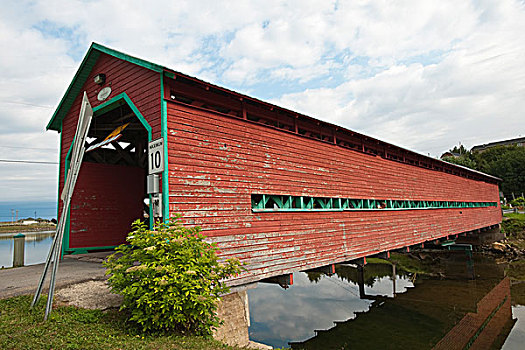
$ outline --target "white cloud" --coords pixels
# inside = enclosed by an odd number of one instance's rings
[[[450,36],[450,48],[440,61],[434,63],[392,64],[383,71],[366,77],[345,82],[332,89],[316,89],[282,96],[277,102],[319,117],[409,148],[414,148],[423,153],[429,152],[436,155],[460,141],[469,146],[482,142],[516,136],[523,131],[523,106],[522,97],[525,92],[524,70],[521,66],[525,52],[525,41],[521,33],[525,28],[525,18],[522,5],[509,6],[507,1],[489,16],[479,9],[472,10],[477,19],[466,16],[467,24],[461,38]],[[406,50],[402,48],[402,52],[422,53],[420,49]],[[429,49],[440,48],[429,41]]]

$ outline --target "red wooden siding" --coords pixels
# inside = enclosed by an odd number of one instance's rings
[[[126,235],[130,231],[131,223],[137,219],[143,219],[143,204],[145,173],[145,169],[134,167],[83,162],[72,201],[70,221],[70,248],[78,248],[98,246],[114,246],[124,243]]]
[[[97,95],[101,88],[111,83],[112,93],[105,102],[121,93],[125,92],[153,129],[152,134],[153,139],[161,137],[161,110],[160,101],[161,91],[159,74],[134,64],[102,53],[78,96],[63,121],[61,135],[61,166],[59,172],[59,194],[64,186],[64,175],[65,159],[75,134],[83,91],[87,92],[92,108],[102,103],[97,100]],[[73,218],[76,209],[82,205],[89,204],[92,208],[99,204],[95,201],[91,203],[80,203],[73,196],[71,214]],[[94,233],[94,228],[99,218],[93,216],[92,221],[86,221],[84,229],[89,233]],[[93,82],[93,77],[100,73],[106,74],[106,83],[101,87]],[[81,191],[83,186],[82,175],[80,175],[75,191]],[[101,245],[94,241],[94,246]],[[72,243],[75,238],[71,237]],[[130,231],[128,226],[126,232]],[[62,206],[60,201],[60,211]]]
[[[499,202],[497,185],[393,161],[284,132],[250,122],[173,103],[168,101],[168,147],[170,183],[170,214],[182,213],[186,223],[202,226],[205,234],[218,243],[223,256],[235,256],[247,263],[248,271],[232,283],[239,284],[295,270],[311,268],[422,242],[435,238],[493,225],[501,221],[500,207],[479,208],[383,211],[307,212],[252,212],[250,195],[254,193],[293,195],[299,196],[453,201],[484,201]]]
[[[495,179],[421,156],[361,135],[355,140],[352,132],[285,111],[217,87],[211,87],[195,79],[173,73],[163,97],[168,100],[168,136],[169,204],[170,214],[181,213],[186,224],[201,226],[209,238],[218,243],[222,257],[238,257],[247,264],[248,271],[232,280],[232,284],[241,284],[271,276],[348,260],[497,224],[501,221],[500,207],[414,210],[253,212],[251,208],[251,194],[263,194],[343,198],[476,202],[499,202],[498,189]],[[144,169],[89,163],[83,163],[72,202],[70,248],[109,246],[123,242],[131,221],[142,216],[142,197],[144,193]],[[94,108],[101,103],[95,98],[102,87],[93,83],[93,77],[101,72],[107,75],[106,86],[111,85],[112,93],[108,100],[125,92],[151,126],[153,139],[161,137],[161,78],[159,73],[105,54],[101,54],[82,90],[86,92]],[[65,159],[75,133],[82,94],[80,92],[63,122],[59,190],[63,188]],[[194,108],[183,103],[194,103]]]

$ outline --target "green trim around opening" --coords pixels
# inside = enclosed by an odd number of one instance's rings
[[[168,148],[167,115],[167,103],[164,98],[164,74],[160,73],[161,97],[161,136],[164,140],[164,170],[162,174],[162,210],[163,214],[164,222],[169,222],[169,175],[168,164],[169,166],[168,157]]]
[[[272,211],[355,211],[372,210],[376,211],[385,210],[403,210],[426,209],[459,209],[489,207],[497,207],[497,202],[473,202],[451,201],[432,201],[410,200],[372,199],[338,198],[280,195],[258,194],[251,194],[251,207],[254,212]]]
[[[60,172],[62,168],[62,159],[61,155],[62,149],[62,134],[59,134],[59,146],[58,161],[59,165],[58,172],[58,185],[59,187],[60,179]],[[60,191],[56,191],[58,192],[57,195],[57,223],[59,219],[59,215],[60,195]]]
[[[109,250],[115,249],[118,246],[102,246],[98,247],[87,247],[73,248],[69,248],[67,252],[68,253],[73,255],[78,254],[85,254],[89,252],[90,251]]]
[[[129,97],[125,92],[124,92],[114,97],[110,100],[100,105],[93,108],[94,117],[105,113],[117,108],[124,103],[126,103],[134,113],[144,127],[147,131],[148,135],[148,142],[152,140],[152,128],[144,117]]]
[[[70,229],[70,207],[68,210],[67,216],[66,217],[66,221],[64,229],[64,233],[62,245],[62,256],[67,252],[68,252],[69,247]],[[75,136],[66,155],[65,162],[64,173],[64,177],[63,181],[65,186],[65,184],[70,165],[70,159],[74,142],[76,138],[76,136]],[[61,192],[59,189],[59,200],[58,205],[60,205],[60,196]]]
[[[125,92],[123,92],[110,100],[94,108],[93,109],[93,117],[100,115],[119,107],[123,102],[127,104],[144,127],[148,134],[148,142],[152,141],[152,128],[144,117]],[[62,256],[64,253],[77,254],[83,253],[81,251],[101,249],[112,249],[117,246],[92,247],[80,248],[69,248],[70,234],[70,210],[69,208],[67,215],[63,241],[62,250]],[[72,151],[72,148],[75,138],[74,138],[66,155],[65,161],[64,184],[70,167],[70,159]],[[150,229],[152,226],[152,210],[150,205]],[[58,207],[60,204],[60,190],[59,188],[58,201]]]

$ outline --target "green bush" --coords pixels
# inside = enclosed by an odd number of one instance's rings
[[[513,207],[517,207],[521,208],[525,207],[525,198],[523,197],[518,197],[510,202],[510,203]]]
[[[221,321],[216,315],[217,305],[220,295],[228,292],[228,287],[224,284],[224,280],[242,270],[238,259],[229,259],[219,263],[215,245],[205,242],[199,227],[189,228],[184,227],[177,218],[166,224],[157,224],[153,230],[149,230],[140,220],[133,223],[133,230],[127,237],[128,245],[121,245],[116,248],[116,253],[110,256],[105,264],[108,269],[106,273],[111,274],[109,281],[112,291],[123,296],[123,303],[120,310],[127,309],[130,314],[130,321],[137,323],[145,331],[169,331],[176,330],[198,334],[210,334],[213,327],[217,327]]]

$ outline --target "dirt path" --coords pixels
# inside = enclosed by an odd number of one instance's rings
[[[34,293],[38,284],[41,275],[43,271],[44,264],[34,265],[16,268],[0,269],[0,299],[21,295]],[[82,282],[94,280],[103,280],[106,278],[105,273],[105,269],[102,265],[99,259],[91,259],[95,261],[85,261],[78,259],[65,257],[60,263],[57,278],[56,287],[57,289]],[[47,293],[47,288],[49,283],[47,279],[43,293]]]

